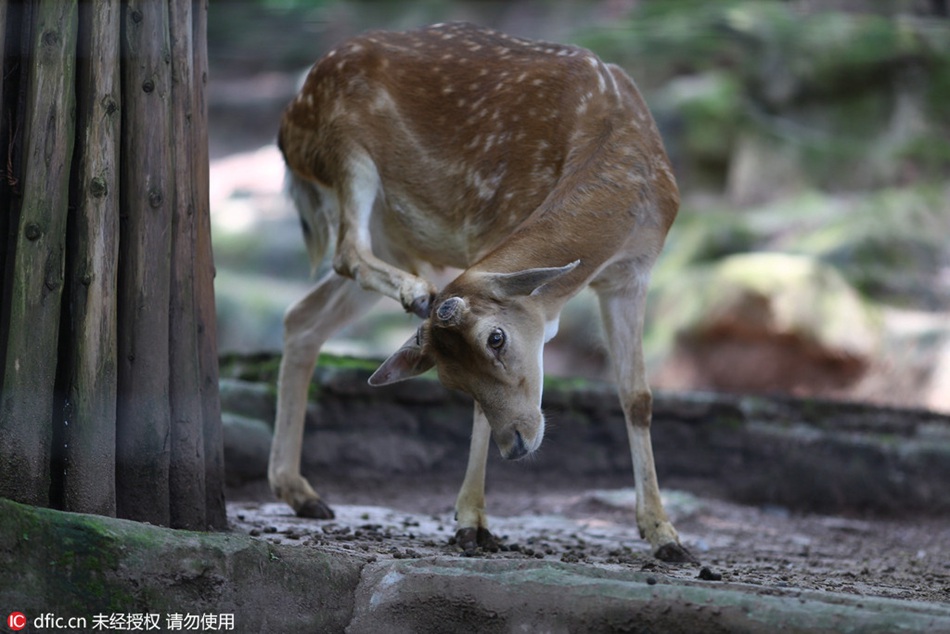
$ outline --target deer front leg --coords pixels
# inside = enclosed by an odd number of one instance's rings
[[[379,296],[362,290],[350,280],[331,272],[316,285],[308,294],[289,309],[285,317],[284,349],[279,372],[277,412],[268,468],[269,485],[276,496],[291,506],[298,516],[320,519],[332,519],[333,513],[300,472],[301,453],[307,404],[308,388],[321,346],[337,329],[374,304]]]
[[[672,562],[695,562],[696,560],[680,542],[677,532],[668,518],[662,504],[654,463],[650,433],[652,413],[652,397],[647,381],[642,349],[643,324],[648,275],[634,275],[635,279],[608,290],[598,289],[602,314],[625,418],[632,459],[636,491],[636,517],[640,535],[650,543],[654,556],[662,560]]]
[[[650,431],[652,412],[652,396],[648,388],[624,399],[624,410],[633,465],[636,491],[636,508],[637,523],[640,535],[650,543],[655,556],[659,559],[670,562],[693,562],[697,561],[687,549],[680,544],[678,534],[667,516],[662,504],[655,468]]]
[[[379,175],[374,163],[368,156],[357,154],[351,159],[348,170],[349,176],[338,189],[339,207],[341,211],[340,226],[333,266],[337,273],[355,280],[362,288],[374,291],[399,301],[407,312],[411,312],[424,319],[428,316],[431,303],[437,292],[436,288],[426,280],[382,261],[373,254],[370,233],[370,223],[380,184]]]
[[[474,407],[473,428],[468,462],[464,479],[456,501],[456,517],[458,528],[456,535],[456,543],[464,551],[470,551],[480,547],[486,550],[497,550],[497,542],[488,530],[487,516],[485,512],[485,475],[487,459],[491,436],[491,431],[487,418],[477,402]]]

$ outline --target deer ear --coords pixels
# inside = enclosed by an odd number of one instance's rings
[[[424,353],[420,341],[418,330],[406,343],[383,363],[368,380],[369,384],[375,387],[387,385],[408,379],[419,375],[433,367],[434,363],[430,357]]]
[[[580,262],[580,259],[561,267],[549,267],[528,269],[512,273],[500,274],[491,274],[491,282],[502,296],[522,296],[535,294],[541,291],[543,286],[574,270]]]

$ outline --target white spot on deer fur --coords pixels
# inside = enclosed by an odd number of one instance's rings
[[[385,110],[395,110],[395,102],[390,94],[384,89],[380,88],[374,95],[369,109],[373,112],[377,112]]]
[[[619,95],[619,89],[617,85],[612,72],[605,66],[601,65],[602,70],[601,71],[602,74],[606,75],[608,81],[609,81],[612,90],[615,95]]]
[[[544,82],[542,78],[537,78],[531,81],[532,85],[537,86],[542,86]]]
[[[601,63],[596,58],[592,57],[587,57],[586,60],[595,70],[597,75],[598,83],[598,88],[601,93],[604,93],[606,90],[606,83],[603,76],[602,67]]]
[[[521,82],[527,77],[527,71],[523,71],[516,79],[515,81],[520,83]]]
[[[478,197],[483,200],[489,200],[495,196],[505,173],[501,171],[486,178],[476,171],[468,172],[466,179],[470,186],[474,188]]]

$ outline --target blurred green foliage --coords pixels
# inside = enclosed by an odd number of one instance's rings
[[[713,3],[685,1],[645,2],[625,20],[585,30],[578,38],[581,43],[630,70],[647,94],[658,120],[673,132],[667,135],[674,159],[680,161],[685,185],[724,186],[737,137],[749,133],[794,148],[805,176],[817,186],[832,189],[852,189],[894,184],[906,179],[942,180],[950,170],[950,58],[950,27],[947,20],[886,12],[897,3],[866,3],[868,11],[802,10],[794,3],[734,0]]]

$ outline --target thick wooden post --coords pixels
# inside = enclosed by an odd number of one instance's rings
[[[11,17],[11,13],[8,8],[9,0],[0,0],[0,148],[10,148],[9,130],[10,124],[8,117],[12,109],[7,107],[4,98],[7,93],[6,86],[8,80],[6,68],[8,37],[8,21]],[[8,296],[4,289],[7,278],[5,273],[8,248],[9,226],[12,214],[7,170],[7,166],[0,159],[0,297]],[[0,305],[0,360],[5,359],[6,337],[5,316],[6,312]],[[3,382],[3,363],[0,363],[0,387]]]
[[[0,255],[0,496],[74,511],[100,513],[185,528],[225,528],[223,458],[214,319],[213,273],[208,199],[206,4],[203,0],[0,0]]]
[[[208,0],[197,0],[194,4],[192,30],[195,61],[192,89],[195,101],[193,115],[193,148],[194,164],[196,245],[195,260],[195,286],[196,298],[195,317],[197,324],[199,370],[205,462],[206,518],[209,528],[226,529],[227,521],[224,494],[224,463],[219,386],[214,278],[215,272],[212,250],[209,191],[208,110],[206,95],[208,72],[207,33]]]
[[[175,370],[170,377],[171,433],[170,507],[173,525],[189,528],[203,528],[205,524],[205,498],[204,439],[201,420],[200,372],[198,354],[197,325],[193,317],[195,310],[195,278],[194,263],[196,248],[195,216],[198,192],[195,180],[195,156],[190,152],[177,154],[174,166],[174,198],[172,244],[173,248],[170,305],[170,361]],[[172,147],[194,147],[193,121],[195,104],[193,97],[194,71],[194,56],[192,48],[192,0],[172,0],[170,4],[172,67]]]
[[[116,290],[119,226],[119,163],[120,107],[119,45],[120,9],[118,0],[84,0],[80,2],[79,59],[77,89],[77,147],[73,189],[75,204],[69,227],[67,279],[69,303],[64,355],[66,403],[61,433],[64,446],[62,505],[65,509],[115,516],[116,510],[115,487],[115,438],[117,377]]]
[[[119,293],[117,447],[117,508],[120,516],[161,525],[169,524],[170,407],[169,402],[169,305],[172,209],[174,202],[170,124],[171,81],[168,4],[151,0],[131,0],[123,5],[122,67],[122,102],[123,106],[122,145]]]
[[[46,505],[49,501],[51,441],[60,316],[64,271],[66,222],[69,199],[69,180],[74,138],[73,97],[77,27],[77,6],[75,0],[42,0],[33,7],[33,28],[25,43],[25,58],[30,64],[26,93],[26,107],[16,119],[32,134],[24,137],[21,200],[18,220],[7,227],[13,233],[12,264],[9,296],[4,296],[7,330],[0,412],[0,495],[32,504]]]

